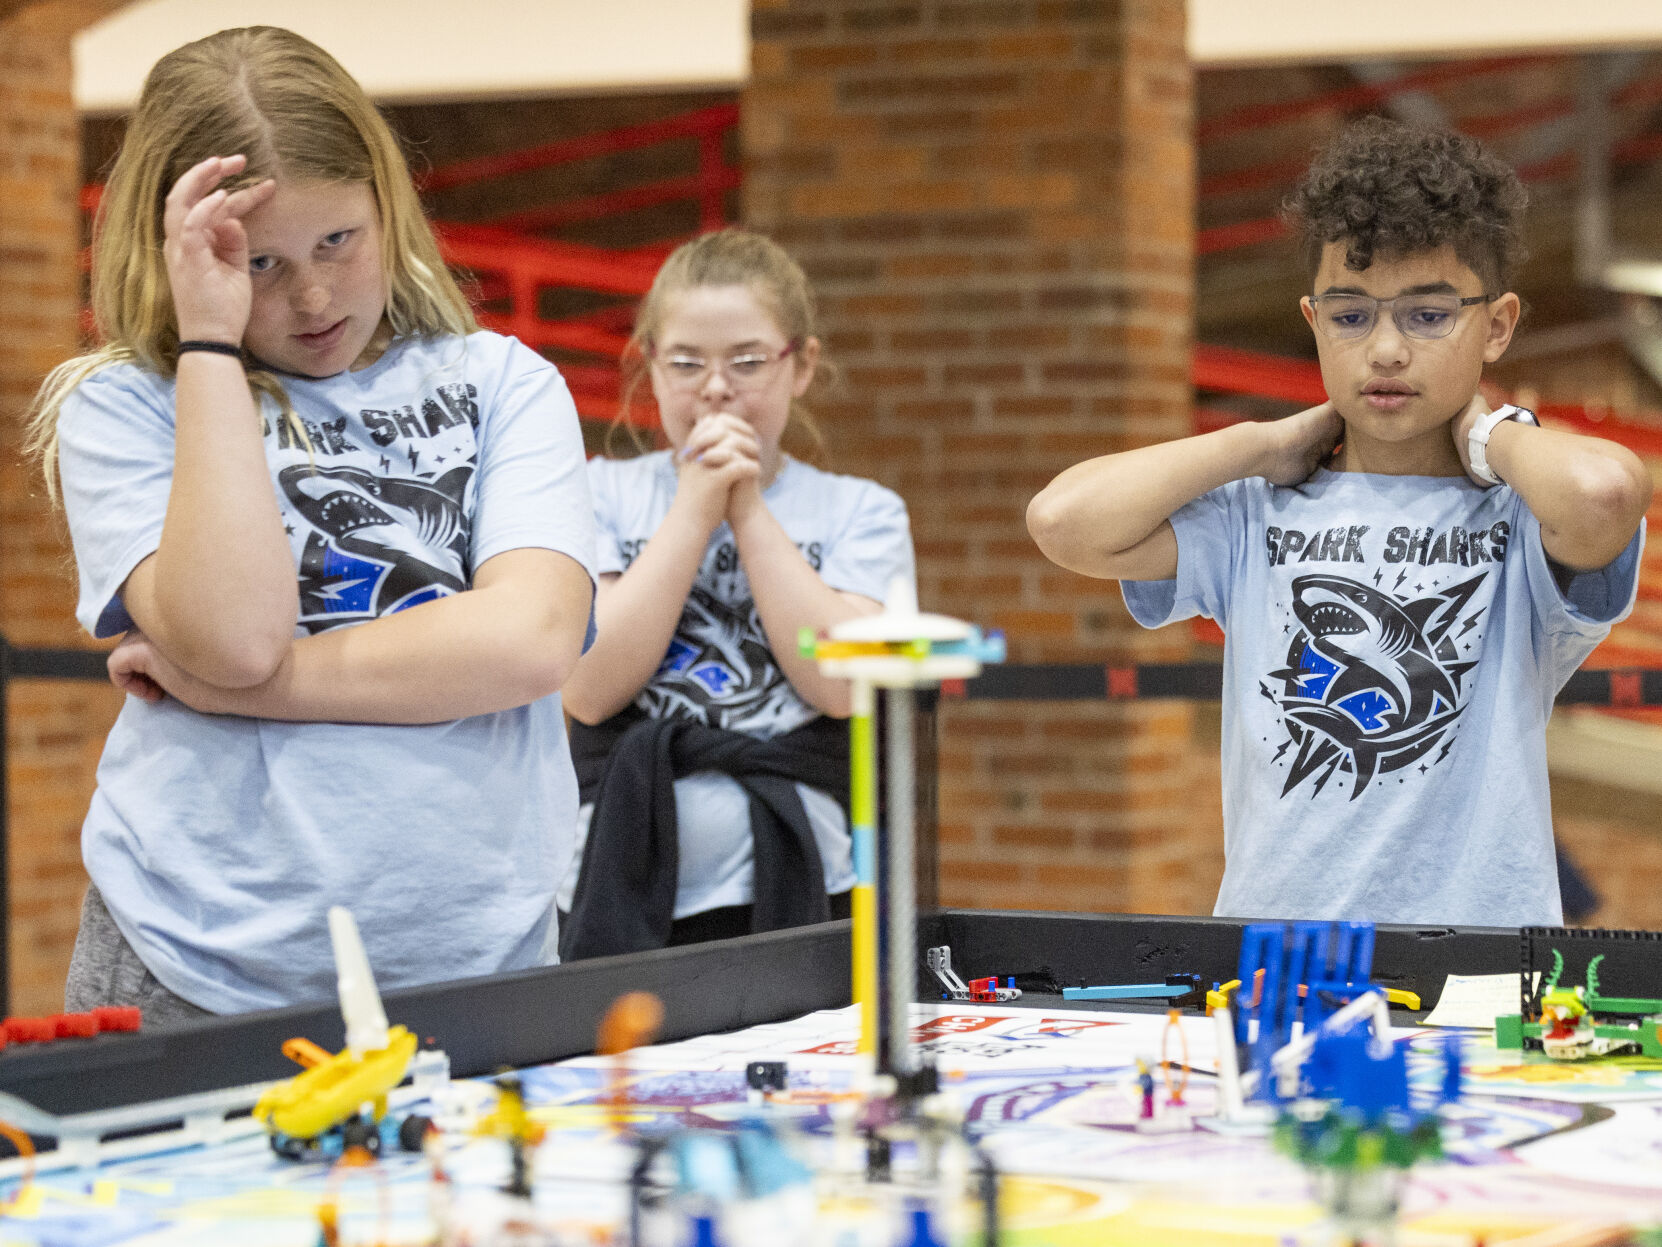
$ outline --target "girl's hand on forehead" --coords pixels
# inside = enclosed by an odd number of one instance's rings
[[[218,183],[246,168],[246,157],[236,155],[205,159],[182,175],[167,195],[164,210],[164,254],[181,340],[207,340],[240,344],[247,324],[252,299],[247,238],[242,219],[271,198],[277,186],[272,179],[228,193]]]

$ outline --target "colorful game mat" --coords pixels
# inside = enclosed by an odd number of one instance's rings
[[[1212,1020],[1202,1017],[1041,1010],[961,1005],[913,1007],[917,1045],[936,1063],[969,1128],[1001,1168],[1005,1244],[1110,1247],[1285,1247],[1334,1241],[1305,1171],[1275,1150],[1265,1128],[1216,1123]],[[343,1173],[277,1158],[251,1121],[208,1144],[126,1141],[133,1155],[105,1160],[92,1170],[59,1169],[45,1156],[25,1186],[17,1160],[0,1164],[0,1246],[311,1247],[320,1241],[317,1206],[327,1194],[339,1200],[343,1245],[431,1243],[438,1222],[491,1197],[510,1171],[506,1144],[452,1130],[437,1153],[445,1178],[435,1183],[433,1157],[391,1152],[372,1168]],[[1415,1167],[1404,1187],[1396,1241],[1403,1247],[1543,1247],[1630,1242],[1636,1228],[1662,1223],[1662,1067],[1640,1061],[1558,1065],[1495,1050],[1481,1032],[1467,1032],[1465,1097],[1445,1114],[1445,1161]],[[786,1122],[793,1149],[816,1171],[842,1167],[836,1105],[854,1080],[857,1013],[843,1008],[742,1031],[637,1050],[628,1060],[629,1118],[635,1127],[699,1126],[722,1130],[758,1113]],[[617,1136],[606,1101],[614,1063],[590,1056],[521,1071],[525,1100],[548,1134],[531,1161],[535,1208],[572,1243],[621,1243],[633,1151]],[[1410,1078],[1431,1100],[1444,1074],[1440,1032],[1397,1032],[1410,1047]],[[787,1061],[790,1089],[759,1109],[746,1089],[745,1066],[761,1058]],[[454,1084],[439,1115],[488,1105],[494,1090],[480,1082]],[[1154,1119],[1142,1121],[1138,1059],[1159,1073]],[[894,1243],[875,1230],[824,1238],[828,1244]]]

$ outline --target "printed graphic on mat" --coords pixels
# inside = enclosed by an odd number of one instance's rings
[[[1476,626],[1486,607],[1466,608],[1489,574],[1487,570],[1444,588],[1425,587],[1417,596],[1400,596],[1378,585],[1330,574],[1300,575],[1291,582],[1293,627],[1284,667],[1271,672],[1260,691],[1279,706],[1287,736],[1275,753],[1276,764],[1287,766],[1283,797],[1308,782],[1314,796],[1341,774],[1350,780],[1352,801],[1377,778],[1415,765],[1422,774],[1447,756],[1466,699],[1462,679],[1475,664],[1460,643]]]

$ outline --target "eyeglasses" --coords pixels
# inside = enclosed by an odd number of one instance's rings
[[[723,360],[712,360],[700,355],[684,352],[675,352],[662,357],[651,354],[652,361],[660,367],[666,380],[675,390],[692,391],[702,388],[714,370],[719,370],[736,392],[749,392],[761,388],[767,383],[778,364],[796,351],[800,343],[794,340],[778,351],[748,350],[736,353]]]
[[[1309,298],[1315,310],[1315,324],[1326,337],[1342,340],[1364,338],[1372,332],[1381,309],[1389,309],[1396,327],[1404,336],[1425,340],[1445,338],[1452,332],[1462,308],[1494,301],[1499,295],[1485,294],[1467,297],[1438,294],[1407,294],[1384,300],[1357,294],[1323,294]]]

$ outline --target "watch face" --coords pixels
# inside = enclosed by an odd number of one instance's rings
[[[1533,411],[1519,406],[1508,404],[1509,414],[1507,418],[1512,419],[1520,423],[1532,426],[1539,427],[1538,419]]]

